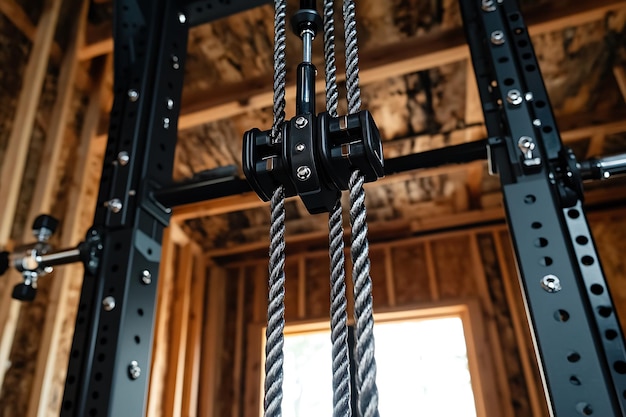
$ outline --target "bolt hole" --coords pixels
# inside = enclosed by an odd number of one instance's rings
[[[616,361],[615,363],[614,361],[613,367],[616,372],[623,375],[624,374],[626,374],[626,362],[622,361]]]
[[[585,245],[589,243],[589,239],[585,236],[580,235],[576,237],[576,242],[580,245]]]
[[[140,344],[140,337],[139,335],[135,335],[134,340],[136,344]]]
[[[512,86],[514,84],[514,80],[511,78],[506,78],[504,81],[504,85],[508,86]]]
[[[137,312],[139,316],[143,316],[144,314],[144,310],[140,308],[137,311]]]
[[[151,248],[148,248],[147,251],[148,255],[152,255],[153,252]]]
[[[536,202],[536,198],[534,195],[530,194],[524,197],[524,203],[529,204],[527,205],[533,204]]]
[[[524,47],[528,46],[528,42],[525,40],[523,39],[518,41],[518,46],[523,48]]]
[[[545,256],[547,257],[542,257],[539,262],[542,266],[549,266],[553,264],[553,259],[550,257]]]
[[[106,345],[108,341],[106,337],[102,337],[101,339],[100,337],[100,344],[102,345]]]
[[[581,383],[580,379],[576,376],[572,375],[569,380],[572,385],[579,386],[581,385]]]
[[[544,101],[540,100],[539,99],[536,103],[536,107],[538,108],[542,108],[546,106],[546,103]]]
[[[602,317],[607,318],[612,315],[613,310],[611,307],[607,306],[599,306],[597,310],[599,315]]]
[[[97,372],[94,376],[95,381],[101,381],[103,377],[102,373],[101,372]]]
[[[505,63],[509,61],[509,58],[505,56],[501,57],[498,60],[499,63]]]
[[[512,21],[518,21],[520,16],[519,15],[518,13],[514,13],[510,15],[509,18]]]
[[[581,357],[579,353],[575,352],[572,352],[568,354],[567,359],[570,363],[575,363],[579,361],[580,361]]]
[[[542,227],[542,223],[538,222],[533,222],[531,225],[532,229],[541,229]]]
[[[617,331],[616,331],[612,329],[609,329],[605,331],[605,336],[607,340],[612,340],[616,339],[618,335]]]
[[[568,216],[572,219],[576,219],[580,217],[580,213],[578,210],[574,209],[570,209],[569,211],[568,209]]]
[[[588,255],[586,255],[581,258],[581,262],[586,266],[589,266],[594,264],[594,258]]]
[[[581,414],[585,416],[588,416],[593,414],[593,410],[589,404],[585,403],[578,403],[576,406],[577,411]]]
[[[528,60],[532,58],[532,54],[527,52],[527,53],[522,54],[522,58],[526,60]]]
[[[604,291],[604,289],[602,285],[598,284],[592,284],[590,288],[590,290],[593,294],[597,295],[601,295]]]
[[[539,248],[542,248],[547,246],[548,244],[548,240],[542,237],[540,237],[534,241],[534,245]]]
[[[546,133],[551,133],[553,130],[554,129],[550,126],[544,126],[542,129],[543,132]]]
[[[526,65],[525,70],[526,68],[526,71],[530,72],[534,72],[536,70],[536,66],[532,64],[528,64],[530,65]]]
[[[566,322],[569,320],[570,316],[570,315],[566,310],[560,309],[554,313],[554,317],[557,321],[562,322]]]
[[[97,357],[98,362],[104,362],[105,358],[106,360],[106,355],[102,353],[100,353]]]

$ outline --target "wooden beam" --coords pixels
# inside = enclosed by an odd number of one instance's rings
[[[90,25],[86,28],[86,42],[79,52],[79,60],[84,61],[92,59],[99,56],[111,54],[113,50],[114,43],[112,35],[113,35],[112,22],[108,22],[98,26]]]
[[[613,67],[613,72],[623,98],[626,103],[626,70],[623,65],[617,65]]]
[[[36,38],[37,28],[30,19],[20,4],[19,4],[14,0],[2,0],[0,3],[0,11],[26,38],[32,42],[35,42]],[[62,52],[60,46],[54,41],[51,47],[50,56],[53,62],[57,63],[61,61]]]
[[[464,34],[460,28],[430,34],[375,49],[363,50],[360,54],[360,80],[362,85],[386,79],[469,59],[470,57]],[[216,88],[209,91],[194,92],[195,98],[184,92],[182,109],[178,125],[180,131],[214,121],[236,116],[254,110],[271,106],[273,94],[271,73],[262,77]],[[524,14],[531,34],[536,35],[562,30],[568,27],[596,21],[603,19],[608,12],[626,8],[626,0],[570,0],[565,3],[543,5]],[[286,91],[287,100],[293,100],[296,88],[294,74],[288,74],[288,85]],[[324,83],[323,79],[318,79],[316,87],[319,91],[323,91]],[[338,75],[342,74],[342,68],[338,68]]]
[[[61,151],[67,144],[65,139],[71,104],[74,94],[74,81],[78,66],[77,53],[83,41],[82,34],[86,24],[89,1],[83,0],[75,21],[68,50],[63,59],[59,77],[58,91],[51,117],[51,124],[48,131],[41,163],[27,219],[31,222],[38,214],[51,212],[60,180],[57,175],[58,169],[57,165],[61,158]],[[44,414],[49,405],[55,369],[58,365],[58,357],[63,326],[73,308],[68,299],[69,286],[80,279],[71,279],[82,274],[79,268],[72,268],[67,271],[59,271],[53,282],[47,306],[45,321],[40,344],[46,348],[39,351],[27,414],[28,417],[34,417]],[[69,216],[64,218],[64,234],[61,240],[62,247],[75,246],[79,240],[75,241],[78,216],[72,217],[73,211],[83,206],[77,201],[85,196],[70,193]],[[22,238],[26,242],[30,236],[30,230],[26,230]],[[77,172],[80,179],[85,173]],[[81,155],[87,159],[89,155]]]
[[[18,199],[21,189],[28,149],[45,76],[53,38],[61,6],[62,0],[52,0],[46,3],[37,30],[33,47],[24,74],[23,86],[18,99],[15,116],[5,155],[0,172],[0,176],[3,180],[0,185],[0,247],[6,247],[9,240],[17,208]],[[3,381],[10,350],[15,329],[18,308],[17,301],[11,299],[12,289],[16,282],[9,279],[4,279],[0,288],[0,333],[1,337],[0,350],[0,387]]]
[[[392,251],[390,247],[385,247],[384,250],[385,274],[385,280],[388,299],[388,303],[389,307],[395,307],[397,303],[396,300],[395,282],[394,275],[393,256]]]
[[[424,253],[426,265],[426,271],[428,275],[428,279],[430,292],[430,296],[432,301],[438,301],[440,298],[440,294],[435,265],[434,254],[433,256],[431,241],[424,241]]]
[[[233,360],[233,392],[232,417],[239,417],[241,414],[241,406],[243,402],[244,394],[242,391],[242,382],[245,378],[243,365],[244,359],[244,334],[246,326],[245,307],[246,277],[246,268],[240,268],[237,280],[237,296],[236,305],[235,328],[235,350]]]

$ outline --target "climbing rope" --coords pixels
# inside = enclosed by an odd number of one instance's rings
[[[268,323],[266,330],[266,347],[264,409],[264,417],[280,417],[282,413],[281,409],[283,394],[282,387],[283,383],[284,341],[284,313],[285,275],[284,271],[285,259],[285,210],[284,205],[285,199],[283,186],[278,186],[274,192],[271,201],[270,253],[269,270]],[[285,58],[286,36],[286,0],[274,0],[275,10],[274,69],[274,89],[273,122],[270,139],[274,142],[281,142],[281,128],[285,118],[285,96],[286,62]]]

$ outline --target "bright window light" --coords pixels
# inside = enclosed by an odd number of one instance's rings
[[[462,320],[459,316],[445,317],[423,319],[419,318],[382,322],[375,324],[377,375],[377,382],[379,393],[379,409],[382,416],[477,417],[472,389]],[[283,417],[323,417],[332,415],[331,343],[329,331],[286,334],[285,343]]]

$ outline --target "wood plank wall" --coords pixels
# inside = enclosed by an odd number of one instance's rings
[[[498,402],[496,415],[508,417],[548,416],[546,409],[518,282],[510,240],[505,225],[406,239],[371,245],[371,254],[375,312],[435,306],[441,303],[461,303],[477,299],[486,338],[482,341],[489,352],[488,363],[478,370],[482,378],[492,379],[496,392],[486,392],[486,396]],[[202,416],[258,417],[261,400],[263,326],[266,318],[267,277],[266,260],[250,260],[209,267],[209,288],[220,293],[210,295],[209,302],[219,300],[219,305],[207,313],[221,316],[208,316],[203,349],[204,364],[199,384],[200,396],[206,400],[201,406]],[[290,254],[286,266],[286,325],[318,320],[327,321],[329,308],[328,255],[324,252]],[[626,222],[623,209],[591,214],[590,219],[619,315],[626,319],[626,267],[623,255],[623,243],[626,237]],[[350,309],[353,304],[352,297],[348,296]]]

